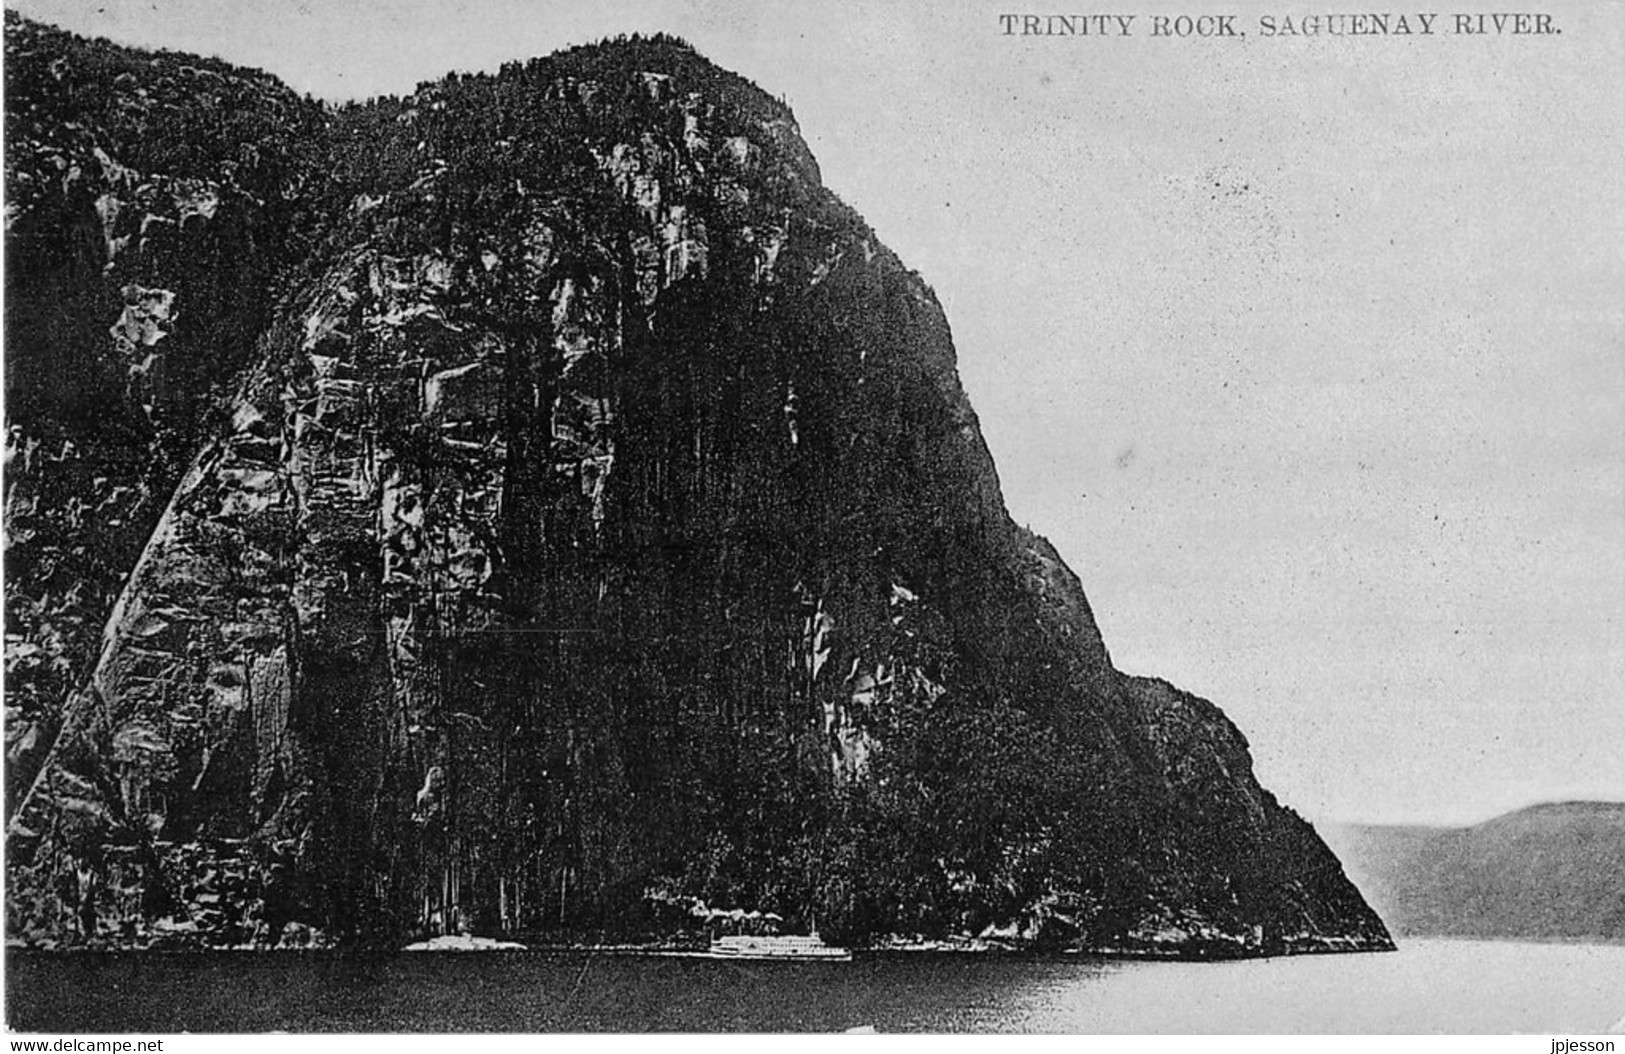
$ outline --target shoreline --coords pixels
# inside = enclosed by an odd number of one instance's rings
[[[198,946],[79,945],[50,947],[7,940],[5,956],[197,956],[201,955],[334,958],[368,958],[474,956],[604,956],[622,958],[679,958],[727,961],[711,953],[707,946],[660,943],[520,943],[507,941],[458,946],[435,947],[332,945],[318,947]],[[1268,951],[1200,948],[1125,948],[1120,946],[1040,949],[977,940],[964,942],[926,941],[850,947],[852,961],[923,957],[1002,959],[1014,961],[1171,962],[1234,962],[1308,956],[1397,952],[1398,945],[1320,946]],[[1540,943],[1619,943],[1607,942],[1566,941]]]

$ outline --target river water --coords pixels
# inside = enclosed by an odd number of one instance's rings
[[[860,956],[851,963],[782,963],[533,952],[410,954],[360,957],[321,953],[95,954],[7,953],[6,1016],[15,1030],[48,1032],[467,1031],[840,1031],[1184,1033],[1593,1033],[1620,1026],[1625,1016],[1625,945],[1413,940],[1395,953],[1298,957],[1219,963],[1134,962],[1093,959],[1041,960],[944,955]]]

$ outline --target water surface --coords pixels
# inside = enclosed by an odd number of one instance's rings
[[[412,1031],[836,1031],[869,1026],[879,1031],[1175,1033],[1596,1033],[1625,1017],[1625,946],[1415,940],[1396,953],[1297,957],[1222,963],[1125,962],[1096,959],[1040,960],[942,955],[861,956],[851,963],[773,963],[528,952],[359,956],[328,954],[7,953],[6,1014],[12,1028],[27,1031]]]

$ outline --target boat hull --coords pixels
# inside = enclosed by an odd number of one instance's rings
[[[768,960],[791,961],[851,961],[852,957],[850,950],[825,944],[816,937],[725,937],[714,941],[708,951],[703,954],[708,958],[764,961]]]
[[[825,953],[766,953],[727,952],[711,950],[695,954],[705,958],[729,960],[808,962],[815,961],[838,962],[851,962],[853,957],[851,951],[835,950]]]

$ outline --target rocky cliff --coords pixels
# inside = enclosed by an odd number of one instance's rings
[[[616,41],[343,108],[296,97],[267,76],[200,59],[84,41],[7,16],[7,795],[10,934],[33,941],[291,943],[469,932],[561,940],[668,936],[716,907],[770,912],[846,941],[989,934],[1044,946],[1219,955],[1389,947],[1388,936],[1312,829],[1255,782],[1243,736],[1206,700],[1114,670],[1079,582],[1048,543],[1013,523],[956,369],[948,322],[930,289],[825,188],[788,108],[671,39]]]

